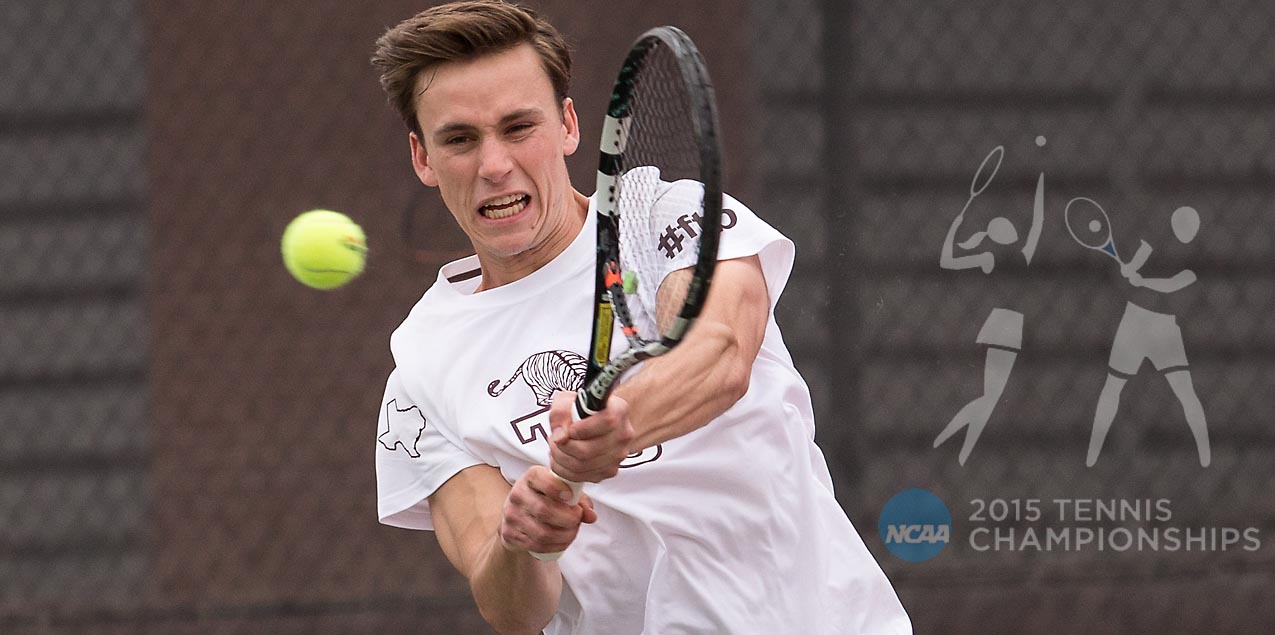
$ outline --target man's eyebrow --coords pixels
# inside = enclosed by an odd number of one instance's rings
[[[539,108],[529,107],[516,110],[502,117],[500,121],[501,124],[509,124],[516,120],[532,117],[542,117],[542,112]]]
[[[445,136],[456,133],[469,132],[476,130],[474,126],[470,124],[456,122],[458,123],[449,123],[436,128],[430,135],[437,137]]]
[[[543,118],[543,112],[540,108],[529,107],[516,110],[502,117],[499,122],[500,126],[507,125],[515,121],[527,118]],[[470,132],[476,129],[476,126],[468,123],[456,122],[445,124],[435,129],[431,134],[436,137],[461,132]]]

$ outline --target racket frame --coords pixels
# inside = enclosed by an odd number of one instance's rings
[[[1101,252],[1113,258],[1119,263],[1124,264],[1117,252],[1114,240],[1114,236],[1110,219],[1102,206],[1093,199],[1086,197],[1077,197],[1069,201],[1064,211],[1064,223],[1074,240],[1083,247]],[[1096,208],[1101,215],[1103,226],[1106,232],[1106,240],[1100,245],[1091,244],[1081,239],[1074,229],[1070,212],[1072,205],[1079,201],[1084,201]]]
[[[583,387],[576,400],[578,416],[585,417],[601,410],[620,376],[640,362],[666,353],[679,343],[703,308],[716,264],[722,214],[721,155],[714,91],[702,57],[687,34],[672,26],[660,26],[647,31],[634,42],[614,85],[603,127],[597,176],[597,246],[598,266],[596,270],[593,328]],[[700,158],[700,182],[704,185],[699,251],[682,309],[658,340],[643,340],[632,326],[633,320],[624,294],[619,242],[620,204],[625,153],[631,120],[629,114],[637,78],[650,52],[658,46],[666,46],[674,56],[690,102],[690,114]],[[622,331],[629,341],[629,349],[614,359],[609,358],[615,318],[621,319]]]
[[[631,48],[614,85],[602,131],[596,193],[597,223],[597,259],[593,324],[583,388],[577,393],[575,416],[582,419],[601,410],[620,376],[640,362],[666,353],[679,343],[703,308],[716,264],[722,214],[721,157],[715,96],[702,56],[688,36],[674,26],[655,27],[639,37]],[[670,48],[679,67],[679,74],[690,100],[693,131],[699,151],[701,181],[704,186],[699,237],[700,249],[682,308],[659,340],[645,340],[638,335],[624,294],[620,253],[619,226],[624,154],[631,120],[628,113],[637,77],[649,53],[661,44]],[[629,342],[629,348],[615,359],[609,358],[616,317],[621,319],[622,331]],[[571,489],[569,504],[577,504],[584,485],[557,477]],[[531,553],[542,561],[557,561],[563,553]]]

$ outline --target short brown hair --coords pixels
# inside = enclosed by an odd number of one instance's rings
[[[415,84],[421,72],[444,62],[469,60],[488,54],[502,52],[524,43],[532,45],[540,57],[559,102],[567,98],[571,72],[571,56],[566,42],[552,25],[529,8],[500,0],[464,0],[430,8],[390,29],[378,39],[372,62],[380,71],[380,82],[391,104],[398,112],[410,131],[423,136],[415,112]]]

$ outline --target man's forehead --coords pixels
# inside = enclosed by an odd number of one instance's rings
[[[445,62],[423,70],[417,77],[414,91],[417,114],[421,119],[455,119],[480,115],[484,118],[499,119],[514,111],[534,108],[543,111],[552,110],[556,100],[552,84],[535,50],[529,45],[521,45],[510,49],[470,59]]]
[[[484,54],[471,58],[443,62],[426,67],[419,72],[415,80],[414,93],[417,100],[431,92],[491,88],[501,88],[507,90],[522,88],[547,87],[552,91],[554,86],[539,55],[530,44],[522,44],[508,49]]]

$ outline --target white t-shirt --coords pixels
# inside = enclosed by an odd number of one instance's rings
[[[793,244],[732,197],[725,197],[720,259],[759,255],[768,287],[772,312],[746,395],[721,416],[699,429],[630,458],[616,477],[587,487],[599,520],[584,527],[559,562],[565,584],[558,611],[545,630],[548,635],[792,634],[911,633],[910,623],[893,590],[834,497],[824,457],[814,442],[813,412],[807,387],[795,369],[772,314],[792,267]],[[427,497],[458,471],[480,463],[497,467],[511,484],[533,465],[548,464],[548,403],[554,390],[576,390],[581,383],[591,328],[596,239],[593,200],[584,228],[562,254],[524,279],[479,293],[476,256],[450,263],[390,339],[396,365],[381,403],[376,452],[379,520],[388,525],[421,529],[433,528]],[[674,229],[675,219],[667,226],[685,240],[695,224]],[[612,353],[624,349],[624,338],[617,333]]]

